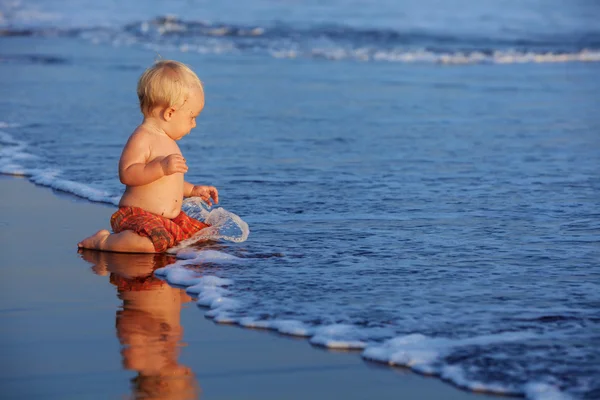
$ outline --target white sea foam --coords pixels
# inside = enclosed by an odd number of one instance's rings
[[[198,272],[185,268],[175,265],[170,265],[165,267],[154,270],[155,275],[165,278],[169,283],[182,286],[190,286],[198,284],[202,281],[202,276]]]
[[[561,392],[559,388],[550,384],[537,382],[532,382],[527,384],[526,384],[524,389],[526,397],[533,400],[570,400],[574,398],[563,392]]]
[[[238,320],[238,324],[244,327],[258,329],[266,329],[273,330],[285,335],[301,337],[311,337],[314,333],[314,329],[298,320],[282,320],[278,319],[268,320],[260,320],[250,317],[245,317]]]
[[[201,257],[190,258],[190,252],[183,252],[179,255],[181,259],[174,264],[156,271],[157,275],[163,277],[173,285],[187,286],[187,292],[197,297],[197,304],[210,309],[205,314],[217,323],[236,324],[244,327],[274,330],[282,334],[308,337],[311,344],[336,349],[364,350],[362,354],[365,359],[396,365],[409,367],[418,372],[438,375],[458,386],[472,390],[503,394],[522,394],[524,390],[493,383],[484,383],[467,378],[461,365],[443,365],[443,357],[452,351],[463,346],[483,345],[524,340],[535,337],[535,334],[526,332],[517,333],[511,332],[460,339],[440,338],[428,337],[419,333],[394,337],[394,332],[390,329],[361,327],[349,324],[338,324],[315,326],[310,326],[299,320],[287,319],[258,319],[242,315],[250,311],[248,305],[239,300],[235,299],[234,284],[232,280],[203,274],[198,270],[185,267]],[[529,387],[528,397],[539,399],[538,393],[547,393],[552,388],[539,386]],[[218,257],[210,259],[227,261],[227,257]],[[389,338],[383,342],[378,342],[384,338]],[[252,310],[255,314],[261,310]]]
[[[364,349],[367,345],[361,332],[355,326],[344,324],[335,324],[320,327],[315,330],[315,334],[308,340],[313,344],[334,349]]]
[[[440,370],[440,376],[446,380],[452,382],[459,387],[461,387],[476,392],[481,392],[505,395],[519,395],[523,392],[516,388],[497,383],[486,383],[471,379],[466,377],[464,368],[458,365],[444,365]]]
[[[189,258],[189,252],[187,252],[184,259],[178,261],[174,264],[156,270],[155,275],[162,277],[172,284],[186,287],[186,292],[196,297],[197,305],[209,308],[210,310],[206,312],[206,316],[212,318],[219,323],[234,323],[238,320],[230,318],[230,312],[243,306],[239,301],[229,297],[229,291],[226,287],[233,284],[233,281],[213,276],[204,276],[201,272],[184,267],[190,264],[198,264],[202,257],[193,258]],[[228,257],[218,257],[210,259],[224,261]],[[205,252],[216,253],[221,253],[213,251],[199,251],[199,253]]]
[[[244,260],[240,258],[227,253],[213,250],[204,250],[200,251],[191,249],[184,249],[177,252],[178,259],[179,258],[186,260],[181,262],[181,265],[189,265],[206,262],[221,262],[225,261],[232,262],[243,262]]]
[[[30,160],[38,158],[26,151],[27,146],[25,142],[14,139],[11,135],[4,131],[0,131],[0,173],[19,176],[27,176],[31,175],[30,171],[23,167],[21,163],[24,160]],[[6,129],[16,127],[19,125],[0,122],[0,129]]]
[[[107,191],[94,188],[85,184],[60,178],[61,172],[56,170],[42,170],[40,171],[34,170],[28,172],[29,179],[34,183],[64,192],[69,193],[81,198],[96,202],[100,202],[114,205],[118,205],[120,199],[119,195],[114,195]]]
[[[24,167],[21,162],[24,160],[30,160],[35,158],[35,156],[25,151],[26,146],[24,142],[17,141],[4,132],[0,132],[0,173],[8,175],[19,176],[29,176],[32,174],[31,170]]]
[[[506,384],[491,382],[482,382],[468,377],[463,366],[454,364],[444,364],[444,357],[462,347],[471,346],[483,346],[534,339],[538,335],[532,332],[508,332],[456,339],[440,337],[430,337],[417,333],[394,337],[394,332],[390,329],[361,327],[349,324],[339,324],[310,326],[301,321],[292,319],[259,319],[243,315],[251,311],[256,314],[262,312],[255,309],[251,310],[247,304],[235,298],[234,284],[233,280],[207,275],[185,267],[201,257],[190,258],[190,252],[182,252],[179,256],[180,260],[170,266],[157,270],[156,274],[163,277],[172,284],[187,286],[187,292],[197,297],[197,304],[210,309],[205,314],[219,324],[237,324],[243,327],[273,330],[283,334],[309,338],[311,344],[333,349],[363,350],[362,355],[365,359],[391,365],[408,367],[419,373],[437,375],[459,386],[473,391],[509,395],[525,395],[532,400],[545,399],[567,400],[568,396],[552,385],[543,383],[529,383],[523,387],[511,386]],[[228,262],[228,257],[211,257],[212,260]],[[477,367],[469,366],[470,370]]]
[[[460,387],[474,391],[508,395],[523,395],[532,400],[550,399],[566,400],[571,398],[551,384],[530,382],[523,386],[493,382],[483,382],[470,378],[466,372],[465,367],[459,364],[447,364],[444,360],[446,356],[456,351],[469,346],[487,346],[505,343],[527,341],[537,338],[537,333],[527,331],[519,332],[508,332],[460,338],[431,337],[418,333],[396,336],[392,329],[364,327],[348,324],[309,325],[299,320],[289,319],[268,319],[252,317],[246,314],[259,315],[265,312],[236,298],[234,281],[210,275],[204,275],[199,270],[188,268],[197,261],[204,259],[188,251],[183,251],[178,254],[179,259],[176,263],[156,271],[157,275],[165,278],[169,283],[187,287],[186,291],[196,297],[198,305],[209,309],[206,313],[207,317],[213,318],[215,322],[225,324],[236,324],[243,327],[272,330],[287,335],[307,337],[311,344],[333,349],[363,350],[362,358],[394,366],[404,366],[420,373],[436,375]],[[230,257],[207,257],[216,262],[231,262]],[[468,371],[473,373],[476,366],[470,365]]]
[[[224,287],[231,285],[233,282],[229,280],[220,278],[213,276],[205,276],[200,278],[198,282],[191,286],[187,287],[186,292],[197,297],[197,304],[203,306],[213,309],[221,308],[221,312],[229,307],[234,308],[235,302],[227,297],[230,292]],[[224,304],[228,307],[223,308]]]
[[[600,49],[588,48],[569,51],[518,50],[514,49],[491,49],[484,51],[476,50],[470,51],[438,50],[434,51],[423,48],[390,48],[341,46],[334,44],[322,47],[309,42],[276,41],[256,43],[250,51],[267,54],[275,58],[283,59],[312,58],[336,61],[349,60],[364,62],[386,62],[414,64],[468,65],[475,64],[511,64],[593,62],[600,62]],[[155,42],[125,33],[106,36],[105,32],[86,32],[81,35],[96,43],[108,41],[116,46],[131,45],[140,45],[153,51],[170,51],[193,52],[204,54],[223,54],[242,53],[249,50],[247,45],[240,45],[238,37],[256,37],[264,35],[264,31],[259,28],[245,32],[236,31],[236,35],[229,37],[230,30],[226,27],[218,27],[206,32],[206,36],[199,41],[193,38],[175,42]],[[162,27],[156,31],[161,35],[186,28],[175,24]]]
[[[392,337],[394,332],[390,329],[361,327],[348,324],[337,324],[317,326],[310,326],[301,321],[291,319],[285,320],[278,319],[266,320],[243,316],[236,317],[232,311],[245,309],[245,304],[233,298],[233,294],[229,287],[235,285],[232,280],[203,274],[197,270],[187,268],[187,266],[200,263],[206,258],[190,255],[209,251],[183,251],[177,255],[180,259],[176,263],[155,271],[156,275],[161,276],[172,284],[187,287],[186,292],[197,296],[197,304],[211,309],[205,314],[219,322],[236,323],[244,327],[274,330],[284,334],[309,337],[312,344],[329,348],[356,349],[365,349],[363,356],[367,359],[397,365],[412,367],[421,372],[440,372],[430,367],[453,348],[470,345],[483,345],[493,343],[523,340],[534,335],[527,333],[506,333],[462,339],[432,338],[419,334],[406,335],[389,339],[382,343],[377,342],[384,338]],[[207,258],[217,262],[230,262],[239,258],[219,256]],[[451,376],[452,370],[448,370],[447,375]]]
[[[197,305],[209,308],[205,315],[222,324],[237,324],[243,327],[273,330],[283,334],[309,338],[310,344],[335,349],[364,350],[362,354],[365,359],[409,367],[418,372],[438,375],[458,386],[472,390],[502,394],[520,394],[525,391],[499,384],[478,382],[467,378],[461,366],[440,364],[442,357],[458,347],[470,345],[480,345],[521,340],[535,335],[527,333],[506,333],[461,339],[433,338],[420,334],[405,335],[391,338],[382,343],[376,342],[383,338],[393,336],[393,331],[383,328],[367,328],[346,324],[310,326],[301,321],[290,319],[285,320],[277,319],[269,320],[240,316],[249,310],[247,305],[234,298],[235,294],[228,288],[234,285],[233,280],[212,276],[202,275],[200,271],[189,269],[184,266],[198,258],[190,258],[190,253],[182,252],[180,260],[176,263],[156,271],[156,275],[164,277],[171,284],[187,286],[187,293],[197,296]],[[531,385],[527,390],[528,398],[539,399],[544,395],[550,393],[554,396],[559,396],[561,391],[552,391],[550,386]],[[565,397],[552,397],[560,400]],[[227,258],[216,258],[223,260]]]
[[[389,337],[394,335],[394,331],[388,328],[370,327],[362,327],[346,324],[333,324],[318,327],[314,329],[314,334],[309,341],[313,344],[334,349],[364,349],[375,341]]]
[[[485,53],[477,51],[469,52],[453,52],[443,53],[424,50],[413,50],[395,49],[387,50],[360,48],[315,48],[305,51],[294,49],[278,49],[270,51],[272,56],[278,58],[296,58],[300,57],[313,58],[321,58],[333,60],[380,61],[404,63],[421,63],[454,65],[467,64],[508,64],[541,63],[590,62],[600,62],[600,51],[587,49],[571,53],[539,52],[525,52],[508,50]]]
[[[25,167],[22,162],[29,162],[33,160],[39,160],[39,157],[30,153],[26,142],[18,140],[6,132],[0,130],[0,173],[10,175],[27,177],[34,183],[61,191],[73,194],[79,197],[98,202],[102,202],[117,205],[120,198],[104,190],[96,189],[88,185],[61,178],[62,170],[49,168]],[[0,122],[0,128],[6,129],[19,127],[19,125]]]
[[[171,16],[167,16],[164,22],[157,27],[159,34],[163,35],[168,33],[179,32],[184,32],[187,30],[187,26],[178,22],[175,18]]]
[[[369,347],[362,355],[366,358],[375,361],[383,362],[392,365],[404,366],[414,368],[420,371],[424,369],[429,370],[432,365],[451,350],[458,347],[476,345],[487,345],[495,343],[499,343],[519,341],[537,336],[535,334],[526,332],[507,332],[491,335],[485,335],[463,339],[435,338],[429,337],[419,334],[413,334],[395,337],[380,344]]]
[[[278,332],[285,335],[301,337],[311,337],[314,333],[314,328],[308,326],[301,321],[293,320],[275,320],[271,322],[271,326]]]
[[[117,205],[119,201],[119,196],[113,196],[110,192],[93,188],[87,185],[80,183],[60,178],[61,171],[48,169],[31,174],[30,179],[34,183],[72,194],[96,202],[102,202]]]
[[[294,46],[289,48],[276,46],[270,49],[265,49],[272,57],[285,59],[308,58],[317,58],[335,61],[350,60],[365,62],[388,62],[412,64],[432,64],[455,65],[484,64],[512,64],[545,63],[592,62],[600,62],[600,51],[593,49],[585,49],[574,52],[544,52],[505,50],[498,50],[490,53],[477,51],[467,52],[435,52],[427,50],[387,49],[353,48],[334,47],[330,48],[301,48]],[[218,54],[238,52],[241,50],[232,42],[226,41],[208,42],[201,44],[184,43],[177,46],[149,44],[148,46],[155,50],[163,49],[167,46],[172,50],[179,50],[183,52],[195,52],[203,54]]]
[[[197,298],[197,304],[201,306],[209,307],[209,308],[213,306],[213,304],[218,304],[218,302],[222,302],[225,297],[230,293],[227,289],[219,288],[213,288],[199,287],[195,285],[185,290],[190,294],[195,294]]]
[[[230,291],[227,287],[233,285],[233,281],[213,276],[206,276],[197,271],[185,267],[186,265],[193,264],[203,256],[190,258],[190,251],[176,255],[182,258],[174,264],[156,270],[155,274],[165,279],[172,284],[182,286],[187,286],[186,292],[196,297],[197,304],[210,309],[205,315],[212,318],[219,323],[236,323],[242,326],[254,328],[271,329],[287,335],[306,337],[313,334],[312,328],[300,321],[292,320],[277,320],[263,321],[248,317],[234,317],[230,312],[246,307],[243,303],[230,297]],[[224,257],[212,258],[212,260],[225,261],[230,261],[237,258],[232,256],[233,258]],[[200,253],[209,251],[198,251]]]
[[[212,301],[208,306],[211,310],[206,312],[207,316],[216,318],[219,317],[224,317],[229,315],[229,311],[232,311],[240,308],[241,304],[237,301],[226,297],[220,296],[220,297]]]
[[[409,31],[365,30],[348,26],[316,27],[312,29],[299,28],[291,24],[269,27],[187,21],[173,16],[167,16],[131,25],[125,31],[111,32],[107,39],[104,32],[84,32],[101,41],[109,41],[116,45],[137,43],[155,50],[179,50],[183,52],[193,52],[217,54],[228,53],[258,52],[278,58],[315,58],[333,60],[379,61],[408,63],[467,64],[491,63],[496,64],[587,62],[600,62],[600,54],[593,37],[583,40],[576,36],[557,34],[555,38],[542,38],[534,35],[513,39],[512,49],[510,39],[496,41],[492,37],[477,37],[456,35],[442,36],[433,32],[414,33]],[[540,38],[548,42],[547,47],[539,48]],[[420,49],[416,43],[424,39]],[[469,50],[470,46],[476,46],[479,50]]]
[[[280,59],[315,58],[335,61],[350,60],[362,62],[388,62],[410,64],[431,64],[454,65],[489,64],[510,64],[592,62],[600,62],[600,50],[592,49],[586,49],[570,52],[545,52],[510,50],[497,50],[492,52],[472,51],[439,52],[422,49],[391,49],[331,47],[306,47],[296,44],[290,44],[283,46],[276,44],[261,49],[271,56]],[[193,52],[204,54],[223,54],[238,53],[245,50],[239,48],[232,39],[216,37],[199,43],[186,42],[177,44],[163,43],[142,43],[143,46],[154,51],[170,51]],[[114,45],[118,46],[139,43],[139,38],[122,37],[117,39],[112,39]],[[103,41],[100,37],[94,41]]]
[[[421,334],[413,334],[396,337],[385,341],[385,342],[367,347],[362,354],[365,359],[379,362],[394,366],[408,367],[420,373],[437,375],[459,386],[473,391],[509,395],[519,395],[524,393],[529,399],[569,399],[569,397],[554,386],[545,384],[528,384],[523,387],[517,387],[499,383],[486,383],[468,378],[465,374],[465,370],[459,365],[443,365],[443,357],[452,352],[462,347],[475,345],[485,346],[494,344],[529,340],[539,336],[533,332],[506,332],[461,339],[437,338],[428,337]]]

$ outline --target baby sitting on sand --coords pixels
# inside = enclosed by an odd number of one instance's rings
[[[218,190],[212,186],[197,186],[183,180],[188,167],[176,142],[188,134],[196,125],[196,119],[204,107],[204,94],[201,81],[191,69],[182,63],[170,60],[161,60],[146,70],[139,79],[137,91],[144,120],[131,135],[123,150],[119,164],[119,176],[126,189],[119,203],[119,210],[112,215],[110,222],[114,233],[103,229],[77,244],[82,248],[119,252],[142,253],[160,253],[209,226],[190,217],[181,210],[183,197],[200,197],[210,205],[218,202]]]

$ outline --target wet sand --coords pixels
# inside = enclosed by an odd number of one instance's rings
[[[173,399],[197,398],[210,399],[470,399],[498,398],[462,391],[438,379],[363,361],[358,352],[332,352],[311,346],[306,340],[286,337],[267,331],[242,329],[236,326],[218,325],[203,317],[204,313],[182,289],[172,287],[154,277],[151,271],[172,261],[165,255],[133,255],[88,251],[77,253],[76,242],[101,228],[108,228],[108,220],[115,207],[91,203],[35,186],[23,178],[1,176],[0,181],[0,267],[2,271],[0,344],[1,354],[0,397],[20,399],[120,399],[124,398]]]

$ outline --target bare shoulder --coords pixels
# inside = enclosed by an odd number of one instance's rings
[[[152,140],[152,136],[150,132],[145,128],[141,124],[133,131],[128,140],[126,146],[130,145],[149,144]]]
[[[138,126],[131,135],[126,143],[122,153],[121,160],[122,163],[138,162],[145,160],[149,157],[152,140],[152,135],[145,129],[141,126]]]

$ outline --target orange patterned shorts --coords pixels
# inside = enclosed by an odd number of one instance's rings
[[[181,241],[189,238],[199,231],[210,226],[190,217],[182,211],[177,217],[170,219],[148,212],[138,207],[129,207],[122,207],[112,215],[110,222],[114,233],[118,233],[125,230],[130,230],[141,236],[148,237],[152,242],[157,252],[161,253],[174,246]]]

